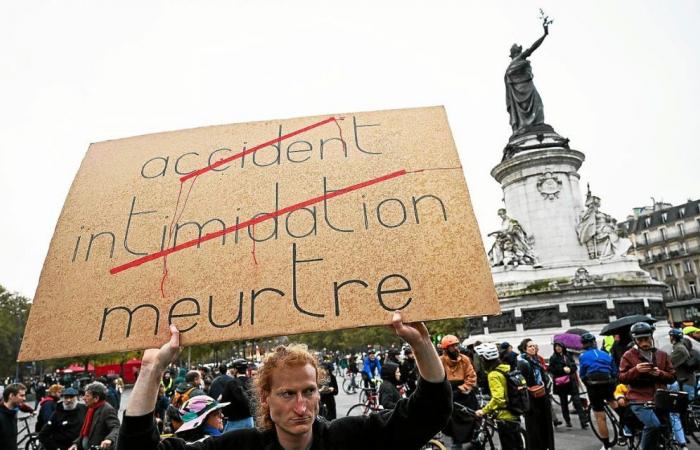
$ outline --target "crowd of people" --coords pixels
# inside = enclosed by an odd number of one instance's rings
[[[630,331],[600,344],[591,332],[580,335],[582,348],[573,353],[563,342],[554,342],[548,359],[541,355],[539,346],[532,339],[523,339],[515,349],[507,342],[474,342],[464,347],[455,335],[444,336],[438,346],[433,345],[423,324],[404,324],[398,314],[393,326],[408,345],[379,353],[370,347],[365,354],[313,354],[300,345],[279,346],[259,364],[240,358],[218,366],[217,374],[204,367],[190,370],[173,364],[179,353],[179,334],[173,326],[169,344],[144,352],[142,369],[120,423],[122,385],[118,379],[104,379],[84,385],[66,386],[46,380],[32,384],[37,397],[33,408],[26,403],[27,387],[17,382],[5,386],[0,404],[0,449],[17,449],[17,412],[37,413],[36,430],[44,450],[141,449],[180,450],[191,444],[195,449],[272,448],[294,449],[355,448],[419,448],[439,431],[451,437],[452,450],[458,450],[473,439],[480,415],[493,417],[502,449],[554,450],[556,426],[573,427],[569,405],[574,407],[580,428],[594,427],[605,449],[614,447],[604,410],[606,404],[619,415],[623,437],[641,429],[641,450],[656,449],[662,423],[670,421],[676,442],[683,448],[687,443],[680,417],[648,406],[659,390],[682,391],[692,400],[698,388],[694,370],[700,369],[700,354],[691,343],[700,339],[700,329],[689,327],[669,331],[670,352],[657,349],[653,338],[654,326],[642,321],[631,326]],[[339,391],[337,375],[360,379],[365,388],[376,388],[380,410],[371,417],[337,418],[335,399]],[[555,395],[561,407],[562,423],[551,404]],[[592,424],[585,403],[590,403]]]

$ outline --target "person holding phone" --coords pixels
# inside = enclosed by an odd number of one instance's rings
[[[656,412],[652,409],[645,408],[644,403],[653,400],[655,391],[659,389],[666,389],[667,385],[675,380],[675,370],[671,364],[669,356],[663,351],[654,348],[653,335],[654,327],[646,322],[638,322],[631,326],[630,334],[634,343],[633,347],[624,353],[620,365],[620,381],[629,385],[629,390],[626,395],[626,399],[630,402],[630,408],[635,415],[644,425],[640,449],[649,450],[657,448],[658,436],[661,424]]]

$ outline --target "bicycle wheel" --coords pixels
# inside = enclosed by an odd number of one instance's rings
[[[440,441],[436,439],[431,439],[427,444],[422,447],[421,446],[421,450],[447,450],[447,449],[444,444]]]
[[[43,448],[41,445],[40,441],[38,440],[38,436],[32,436],[28,441],[25,446],[25,450],[40,450]]]
[[[617,422],[612,415],[613,413],[607,405],[605,405],[604,412],[605,423],[608,433],[608,441],[611,443],[616,443],[618,438]],[[592,408],[588,408],[588,415],[589,425],[594,434],[602,443],[604,442],[603,433],[601,426],[598,422],[596,415]]]
[[[685,416],[684,430],[687,437],[688,435],[700,446],[700,406],[692,405],[692,403],[689,407],[688,412]]]
[[[363,403],[359,403],[352,406],[347,412],[346,416],[366,416],[376,410]]]

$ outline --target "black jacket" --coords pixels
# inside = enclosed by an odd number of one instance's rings
[[[17,435],[18,431],[17,424],[17,410],[12,410],[7,408],[1,400],[0,403],[0,449],[15,450],[17,449]]]
[[[238,376],[227,381],[221,394],[221,402],[229,402],[231,403],[222,409],[224,416],[230,421],[238,421],[252,416],[251,402],[249,388],[250,379],[244,376]]]
[[[115,443],[119,432],[120,424],[117,412],[109,403],[105,402],[104,405],[96,410],[92,419],[92,423],[88,435],[88,447],[95,445],[99,445],[103,440],[108,439],[114,444]],[[79,450],[88,450],[82,447],[82,440],[79,436],[74,439],[74,443],[77,444]]]
[[[62,402],[59,402],[53,414],[42,428],[39,434],[39,439],[46,450],[66,449],[70,447],[80,433],[87,409],[84,404],[78,403],[75,409],[71,410],[65,410]]]
[[[553,380],[564,375],[569,375],[570,383],[559,385],[554,384],[553,389],[555,394],[562,395],[564,394],[571,395],[578,392],[577,387],[578,382],[577,377],[577,366],[572,355],[570,355],[565,346],[563,352],[561,355],[555,351],[549,359],[549,369]],[[571,373],[567,374],[564,370],[565,367],[569,367]]]
[[[344,417],[328,422],[323,419],[317,419],[313,426],[313,435],[312,450],[346,450],[398,449],[405,450],[418,449],[446,425],[452,409],[450,384],[445,381],[438,383],[431,383],[421,380],[414,395],[399,402],[394,410],[385,410],[365,416]],[[159,443],[159,436],[155,427],[152,413],[141,416],[125,416],[117,444],[117,450],[184,450],[185,448],[195,450],[281,450],[274,428],[263,431],[256,429],[238,430],[186,446],[183,440],[172,438]]]

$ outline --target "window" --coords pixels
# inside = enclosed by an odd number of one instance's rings
[[[649,245],[648,232],[644,232],[643,235],[644,240],[645,244],[645,245]],[[700,223],[699,221],[699,225],[700,227]]]
[[[664,242],[666,239],[666,229],[664,228],[660,228],[659,230],[661,235],[661,238]]]
[[[671,265],[667,265],[665,266],[666,270],[666,275],[669,276],[673,276],[673,270]]]
[[[678,212],[679,218],[683,218],[685,215],[685,208],[679,208]]]
[[[645,225],[645,227],[649,227],[651,224],[651,217],[646,217],[644,221]]]
[[[679,234],[681,237],[685,236],[684,224],[682,223],[678,223],[677,227],[678,225]]]
[[[695,282],[691,281],[690,283],[689,281],[689,291],[691,295],[693,298],[697,298],[697,292]]]
[[[680,249],[682,254],[687,254],[688,250],[687,251],[687,246],[686,242],[682,241],[680,245]]]
[[[675,283],[670,285],[671,292],[672,296],[674,299],[678,299],[678,296],[677,287],[675,284]]]
[[[661,219],[662,223],[666,223],[668,219],[668,215],[667,212],[665,212],[661,214]]]
[[[665,247],[663,248],[665,257],[668,258],[669,256],[669,252],[668,247]]]
[[[691,263],[688,259],[683,262],[685,274],[686,273],[691,273],[693,272]]]
[[[646,253],[646,261],[651,261],[652,259],[652,254],[650,250],[647,250]]]

